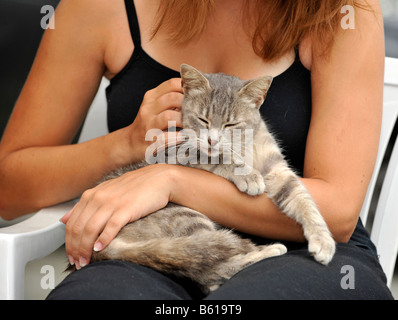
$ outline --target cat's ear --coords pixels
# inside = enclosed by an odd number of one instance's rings
[[[239,92],[240,97],[256,107],[260,108],[264,101],[273,79],[271,76],[266,76],[253,80],[249,80],[245,85]]]
[[[181,64],[180,70],[182,81],[181,81],[184,94],[191,94],[203,93],[210,89],[210,85],[208,79],[198,70],[191,66],[186,64]]]

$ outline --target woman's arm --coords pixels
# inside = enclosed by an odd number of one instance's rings
[[[143,139],[148,128],[167,128],[167,120],[181,121],[179,113],[168,109],[181,104],[182,98],[180,80],[172,79],[147,95],[134,124],[99,138],[78,145],[69,145],[83,121],[103,75],[115,73],[108,63],[115,54],[115,33],[120,35],[120,28],[128,28],[127,18],[123,1],[91,0],[63,0],[55,12],[55,30],[48,29],[45,33],[30,73],[15,107],[0,145],[0,216],[6,219],[11,219],[26,213],[80,196],[83,191],[93,186],[107,172],[135,160],[143,158],[147,142]]]
[[[104,40],[100,36],[101,29],[94,26],[94,21],[87,12],[88,6],[79,1],[61,1],[55,13],[56,26],[54,30],[48,29],[45,33],[30,73],[14,109],[3,137],[0,147],[0,213],[3,218],[13,218],[46,205],[54,204],[75,197],[86,188],[90,186],[112,162],[113,151],[111,139],[101,139],[101,142],[89,143],[85,146],[67,146],[72,140],[83,120],[97,89],[105,68],[103,61],[105,47]]]

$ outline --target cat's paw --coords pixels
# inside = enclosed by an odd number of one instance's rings
[[[257,246],[258,250],[256,250],[249,252],[242,257],[239,254],[239,263],[241,264],[241,268],[242,268],[268,258],[279,256],[284,254],[287,252],[287,248],[283,244],[277,243],[275,244]],[[224,278],[228,278],[225,275]]]
[[[287,252],[287,249],[285,245],[278,243],[275,244],[267,245],[262,249],[263,254],[264,252],[265,258],[266,258],[283,255],[284,254]]]
[[[234,176],[233,181],[236,186],[240,191],[248,194],[249,195],[254,196],[262,194],[265,192],[266,188],[265,184],[264,179],[260,172],[256,170],[252,170],[251,174],[241,175],[237,176],[239,175]]]
[[[210,293],[216,291],[220,286],[219,284],[214,284],[216,285],[212,285],[208,287],[209,294]]]
[[[308,242],[308,249],[310,253],[314,256],[315,260],[322,264],[327,265],[331,261],[333,257],[335,252],[336,246],[335,242],[331,236],[330,233],[325,231],[326,232],[321,232],[313,235],[309,237]]]

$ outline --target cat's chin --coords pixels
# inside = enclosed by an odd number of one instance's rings
[[[209,158],[218,158],[220,155],[220,153],[218,149],[208,148],[205,152]]]

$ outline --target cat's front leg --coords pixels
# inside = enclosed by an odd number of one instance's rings
[[[230,181],[235,184],[238,189],[242,192],[246,193],[249,195],[254,196],[262,194],[266,191],[265,186],[264,178],[261,173],[257,170],[248,166],[219,165],[212,172]]]
[[[267,186],[267,193],[269,198],[289,217],[300,223],[303,227],[304,235],[308,241],[308,247],[310,252],[318,262],[327,265],[332,259],[334,255],[336,246],[333,238],[324,219],[318,209],[313,199],[308,191],[298,177],[286,165],[282,164],[272,169],[265,178]]]

